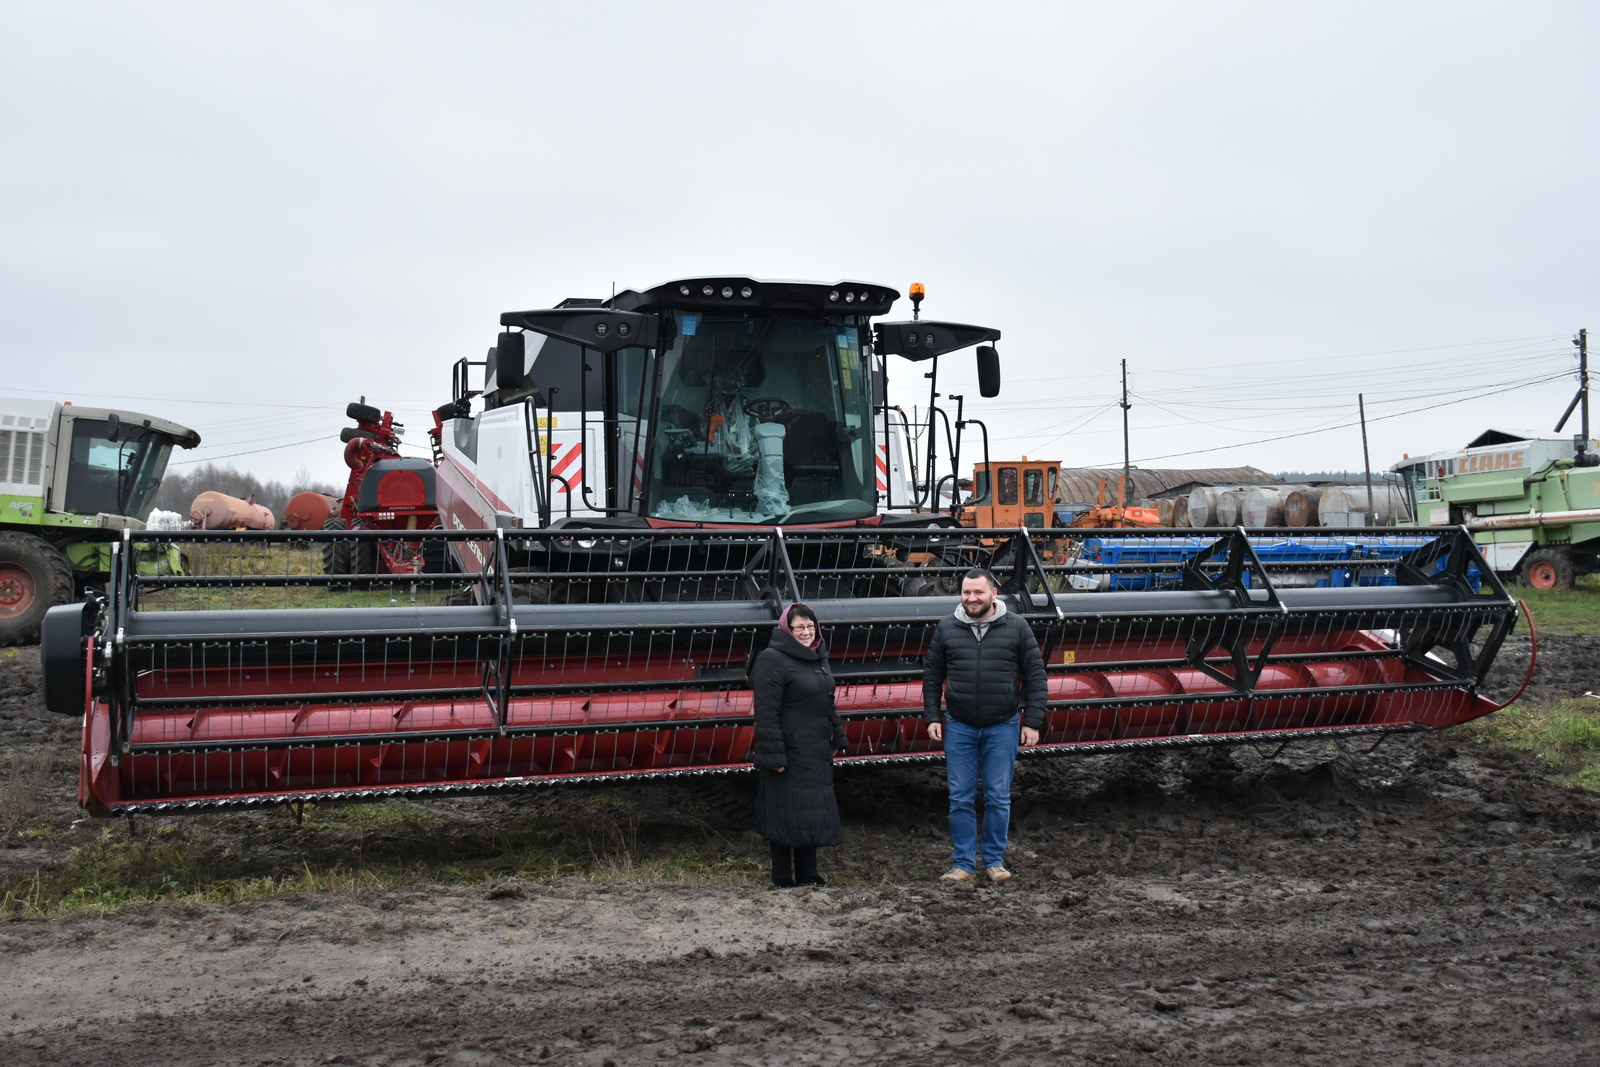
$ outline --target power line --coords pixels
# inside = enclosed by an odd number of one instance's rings
[[[169,466],[191,465],[198,463],[204,463],[273,451],[311,443],[326,442],[328,438],[324,435],[305,440],[219,456],[208,456],[194,459],[182,460],[169,463]]]
[[[1202,454],[1234,448],[1241,448],[1318,434],[1354,426],[1357,422],[1346,422],[1338,425],[1214,447],[1140,458],[1140,462]],[[1563,374],[1540,379],[1506,388],[1498,389],[1437,404],[1427,405],[1369,419],[1368,423],[1401,417],[1465,402],[1559,379],[1567,376]]]

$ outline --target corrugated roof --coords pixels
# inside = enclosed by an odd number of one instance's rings
[[[1252,467],[1153,469],[1133,467],[1129,473],[1132,487],[1128,495],[1128,503],[1132,504],[1145,499],[1157,499],[1168,490],[1199,485],[1276,484],[1279,480],[1268,473]],[[1108,504],[1116,504],[1118,482],[1124,470],[1119,466],[1114,468],[1062,468],[1059,498],[1066,502],[1096,503],[1099,497],[1101,478],[1105,479],[1105,498]]]

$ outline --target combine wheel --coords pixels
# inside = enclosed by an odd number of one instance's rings
[[[1564,550],[1556,548],[1534,550],[1528,557],[1522,568],[1521,577],[1522,584],[1537,589],[1572,588],[1574,583],[1574,570],[1571,559]]]
[[[73,574],[69,563],[61,552],[43,539],[24,533],[0,532],[0,646],[34,643],[38,638],[40,624],[49,607],[71,602],[74,598]]]
[[[323,573],[329,575],[352,573],[353,545],[347,541],[329,541],[323,543],[322,549],[323,559]],[[341,518],[334,517],[326,520],[323,525],[323,530],[337,530],[342,531],[348,529],[346,522]]]

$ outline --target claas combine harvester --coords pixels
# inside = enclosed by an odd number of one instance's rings
[[[124,532],[107,600],[52,610],[45,631],[46,700],[55,711],[84,715],[81,802],[100,814],[519,789],[549,783],[746,770],[754,730],[748,672],[787,601],[815,606],[830,650],[849,744],[843,765],[940,760],[923,726],[920,660],[934,624],[957,607],[960,578],[976,564],[994,569],[1009,607],[1032,625],[1049,666],[1049,711],[1037,757],[1141,747],[1350,737],[1446,727],[1495,710],[1480,690],[1516,610],[1463,531],[1443,529],[1405,559],[1379,561],[1395,584],[1319,589],[1274,580],[1242,531],[1172,531],[1209,542],[1140,592],[1074,593],[1057,539],[1080,531],[966,528],[937,505],[959,466],[963,398],[951,418],[935,402],[918,435],[885,392],[893,360],[917,363],[936,402],[939,363],[975,345],[983,394],[998,392],[998,330],[922,319],[880,321],[900,294],[881,285],[792,283],[714,276],[506,315],[488,359],[456,364],[453,398],[435,414],[437,531],[406,530],[407,539],[450,552],[445,574],[323,574],[324,543],[393,539],[393,531]],[[128,562],[149,543],[180,546],[192,564],[186,575],[143,575]]]

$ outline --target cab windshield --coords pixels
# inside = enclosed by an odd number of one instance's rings
[[[66,510],[80,514],[111,514],[147,521],[172,449],[172,441],[167,435],[142,427],[119,424],[113,441],[111,426],[106,420],[78,418],[73,421],[71,462],[64,501]]]
[[[761,523],[803,523],[862,518],[875,513],[876,490],[871,456],[870,389],[864,371],[859,328],[854,317],[824,317],[779,313],[679,314],[671,315],[668,344],[662,349],[658,417],[653,433],[648,515],[669,520]]]

